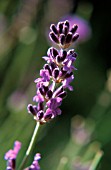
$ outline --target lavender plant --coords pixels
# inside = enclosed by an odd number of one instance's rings
[[[26,162],[30,154],[37,133],[40,126],[50,121],[56,117],[56,116],[61,115],[62,110],[58,107],[60,107],[62,103],[62,100],[66,97],[67,93],[66,91],[67,89],[71,91],[73,91],[73,87],[69,84],[74,80],[74,75],[73,71],[77,69],[73,66],[73,64],[76,60],[77,54],[74,50],[74,49],[67,50],[73,42],[74,42],[78,39],[79,35],[80,34],[76,33],[78,26],[74,24],[72,28],[70,28],[69,20],[65,20],[67,21],[57,23],[57,26],[53,24],[50,27],[51,32],[50,30],[49,36],[51,40],[52,41],[61,48],[59,50],[53,47],[50,47],[47,52],[47,56],[42,57],[46,62],[46,63],[40,71],[40,78],[35,79],[36,87],[37,89],[36,94],[33,98],[33,99],[37,104],[35,105],[29,104],[27,108],[29,113],[31,114],[37,123],[28,148],[26,152],[26,154],[19,168],[19,170],[23,170],[25,167]],[[18,141],[16,141],[13,150],[9,150],[5,155],[5,159],[7,160],[7,170],[15,170],[16,168],[16,158],[19,151],[21,147],[21,143]],[[34,158],[33,164],[24,170],[39,170],[40,168],[38,162],[41,157],[39,153],[37,153]]]

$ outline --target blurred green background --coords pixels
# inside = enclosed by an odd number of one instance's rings
[[[69,92],[61,107],[62,111],[62,115],[51,122],[43,125],[39,131],[38,138],[26,166],[30,165],[36,152],[40,152],[42,156],[40,163],[42,170],[105,170],[111,170],[111,89],[111,64],[110,60],[111,52],[110,48],[111,34],[110,32],[111,28],[111,14],[109,1],[106,0],[105,2],[93,0],[37,0],[0,0],[0,169],[6,169],[6,162],[4,159],[4,154],[12,147],[15,140],[18,140],[22,142],[22,148],[18,156],[17,165],[19,165],[22,160],[29,143],[35,124],[34,120],[27,112],[27,104],[32,103],[32,98],[35,94],[36,88],[34,81],[39,75],[39,71],[43,66],[44,62],[42,56],[46,55],[48,48],[52,45],[48,38],[49,27],[51,23],[55,23],[55,24],[63,18],[67,18],[67,16],[74,22],[75,17],[78,18],[81,27],[80,32],[84,32],[80,36],[81,40],[73,47],[78,54],[78,57],[76,61],[76,66],[78,69],[75,73],[75,79],[73,83],[74,88],[74,92]],[[86,29],[81,25],[86,23]]]

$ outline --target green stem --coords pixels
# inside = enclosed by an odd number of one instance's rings
[[[39,128],[40,124],[38,121],[37,123],[33,133],[30,143],[26,152],[26,154],[19,168],[19,170],[23,170],[24,167],[26,163],[30,153],[32,149],[33,145],[35,141],[36,136]]]
[[[95,170],[100,160],[103,155],[103,151],[98,151],[94,158],[90,167],[89,170]]]

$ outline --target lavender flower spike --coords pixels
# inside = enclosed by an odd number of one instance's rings
[[[7,169],[5,170],[15,170],[16,166],[16,158],[21,147],[21,143],[19,141],[15,141],[14,145],[14,149],[12,150],[10,150],[6,153],[4,158],[5,158],[6,161],[7,159]]]
[[[73,25],[72,29],[71,27],[70,29],[70,24],[67,20],[63,22],[59,22],[56,27],[53,23],[50,27],[51,31],[49,34],[50,39],[58,45],[59,45],[60,49],[60,50],[57,49],[53,47],[49,48],[47,52],[47,56],[44,56],[43,59],[47,62],[40,71],[40,78],[35,79],[36,87],[37,87],[36,94],[33,99],[37,104],[38,105],[33,105],[29,104],[27,108],[28,108],[28,112],[33,115],[34,119],[41,124],[43,124],[53,119],[57,116],[61,114],[61,109],[59,108],[62,104],[62,100],[66,97],[66,89],[68,89],[72,92],[73,88],[70,84],[74,80],[74,76],[73,71],[77,69],[72,65],[75,63],[77,57],[77,53],[73,49],[69,50],[66,51],[66,47],[67,49],[71,44],[77,40],[79,36],[76,32],[78,27],[77,25]]]
[[[31,166],[25,169],[26,170],[40,170],[40,167],[38,162],[41,158],[41,155],[38,153],[37,153],[34,158],[34,162],[33,160],[32,165],[29,165]]]

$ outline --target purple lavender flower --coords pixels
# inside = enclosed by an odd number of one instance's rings
[[[35,120],[40,122],[40,124],[43,124],[51,120],[62,113],[60,107],[62,103],[62,101],[66,96],[66,89],[68,89],[72,92],[73,88],[70,84],[74,79],[73,71],[77,69],[73,66],[73,64],[76,60],[77,54],[73,49],[66,51],[65,49],[69,47],[71,44],[77,40],[79,36],[76,32],[78,27],[77,25],[73,25],[71,28],[69,21],[65,20],[67,21],[61,22],[59,22],[56,27],[53,23],[50,27],[51,31],[49,34],[50,39],[56,43],[58,44],[61,49],[59,50],[53,47],[49,48],[47,52],[47,56],[42,57],[47,63],[44,65],[42,70],[40,70],[40,78],[37,78],[35,81],[37,89],[36,95],[35,95],[33,99],[36,103],[37,101],[37,107],[35,104],[34,106],[30,104],[28,106],[28,112],[32,114],[33,115]]]
[[[39,90],[38,88],[36,96],[33,97],[33,101],[38,102],[44,102],[44,97],[43,96]]]
[[[41,87],[42,85],[46,85],[46,87],[49,83],[50,79],[49,71],[44,69],[42,69],[41,71],[40,69],[40,74],[41,78],[36,79],[35,82],[36,84],[37,82],[37,87]]]
[[[74,75],[72,75],[69,77],[64,79],[62,82],[64,88],[67,88],[71,91],[73,91],[73,87],[69,85],[73,80],[74,79]]]
[[[37,153],[34,158],[34,160],[30,166],[31,167],[29,167],[24,170],[40,170],[40,167],[38,162],[41,158],[41,157],[40,153]]]
[[[7,170],[15,170],[16,164],[16,158],[21,147],[21,143],[19,141],[15,141],[14,145],[14,149],[12,150],[13,149],[10,150],[6,153],[4,158],[5,158],[6,161],[7,159]]]
[[[61,110],[58,108],[61,104],[62,102],[62,98],[58,97],[54,98],[53,98],[47,102],[48,109],[46,111],[44,115],[45,120],[49,118],[50,116],[50,119],[56,117],[56,116],[61,114]]]
[[[76,59],[77,54],[73,51],[75,50],[70,50],[67,52],[67,56],[63,63],[63,70],[65,71],[72,72],[72,71],[77,69],[72,65],[73,63]]]

